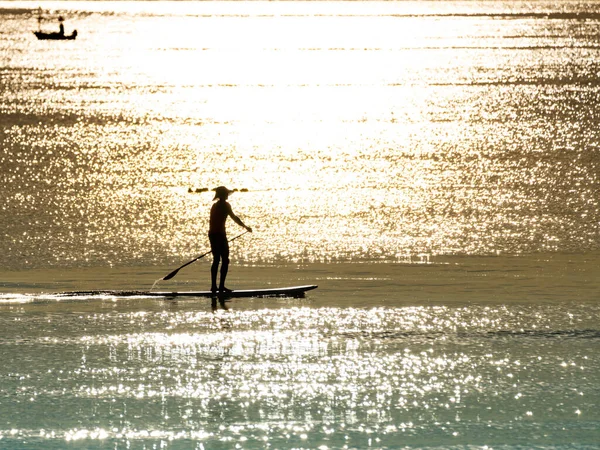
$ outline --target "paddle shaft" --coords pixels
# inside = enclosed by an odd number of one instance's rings
[[[212,252],[212,250],[203,254],[184,264],[170,273],[161,279],[163,280],[163,281],[171,279],[183,268],[195,262],[204,257]],[[231,242],[248,233],[250,231],[244,231],[246,232],[240,234],[229,240],[227,242]]]

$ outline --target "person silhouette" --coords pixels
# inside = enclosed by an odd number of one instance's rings
[[[64,23],[64,18],[61,16],[60,15],[58,19],[59,23],[59,34],[60,36],[64,36],[65,34],[64,26],[63,21]]]
[[[225,287],[225,282],[227,275],[230,261],[229,256],[229,246],[227,237],[225,224],[228,217],[231,217],[234,222],[248,231],[252,233],[252,228],[245,225],[240,218],[233,213],[231,205],[227,201],[228,198],[232,191],[223,186],[212,189],[216,192],[213,201],[218,200],[211,206],[210,215],[209,230],[208,235],[211,247],[211,252],[213,256],[213,262],[211,266],[211,291],[217,293],[217,277],[219,270],[219,263],[221,263],[220,278],[218,291],[222,293],[231,292],[231,290]]]

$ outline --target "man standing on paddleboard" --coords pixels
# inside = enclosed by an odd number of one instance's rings
[[[219,264],[221,261],[219,292],[232,292],[225,287],[225,282],[228,271],[229,263],[229,246],[226,231],[225,223],[227,218],[231,217],[234,222],[248,231],[252,233],[252,228],[245,225],[240,218],[233,213],[231,205],[226,201],[232,191],[223,186],[220,186],[212,190],[216,192],[213,200],[219,200],[212,205],[210,213],[210,225],[208,234],[210,242],[213,261],[211,268],[211,292],[217,292],[217,277]]]

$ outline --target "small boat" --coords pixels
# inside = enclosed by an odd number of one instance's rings
[[[75,40],[77,36],[77,30],[74,30],[70,35],[62,34],[58,32],[49,32],[35,31],[33,32],[39,40]]]
[[[313,285],[300,286],[244,290],[235,290],[224,293],[214,293],[210,291],[181,291],[177,292],[143,291],[107,290],[85,291],[77,291],[65,292],[58,294],[59,296],[70,297],[91,297],[100,296],[123,297],[161,297],[165,298],[184,297],[209,297],[230,298],[253,297],[284,297],[301,298],[305,296],[305,292],[311,290],[315,289],[319,286]]]
[[[38,10],[38,31],[33,31],[38,40],[75,40],[78,33],[76,29],[69,35],[65,34],[64,25],[64,18],[61,16],[58,17],[59,25],[59,32],[45,32],[41,30],[41,26],[43,19],[41,6]]]

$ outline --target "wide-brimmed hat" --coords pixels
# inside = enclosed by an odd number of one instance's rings
[[[220,186],[213,189],[214,192],[215,190],[215,197],[212,199],[215,200],[218,198],[222,198],[224,195],[228,195],[235,191],[230,190],[224,186]]]

